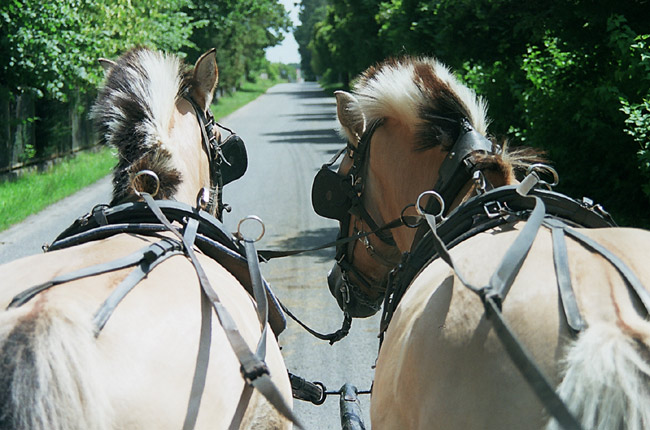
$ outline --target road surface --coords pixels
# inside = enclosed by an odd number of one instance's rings
[[[336,131],[336,107],[334,98],[324,94],[315,83],[278,84],[253,102],[219,122],[236,131],[246,142],[249,156],[249,167],[244,177],[224,188],[224,201],[232,206],[232,212],[224,214],[224,222],[231,231],[235,231],[239,220],[246,215],[258,215],[266,224],[266,234],[257,245],[259,249],[288,249],[309,247],[336,239],[337,222],[320,218],[313,211],[310,200],[312,180],[317,171],[344,143]],[[288,370],[307,379],[321,381],[331,390],[337,390],[348,381],[362,390],[370,389],[378,344],[378,316],[369,319],[354,320],[350,335],[333,346],[310,335],[291,320],[279,339]],[[274,260],[262,266],[262,272],[282,302],[314,329],[329,333],[339,328],[343,318],[327,288],[326,275],[333,262],[333,249],[307,255]],[[43,244],[49,242],[76,218],[90,210],[95,204],[109,202],[111,181],[107,178],[0,234],[0,263],[40,252]],[[340,429],[338,397],[332,395],[321,407],[295,400],[294,407],[307,429]],[[367,428],[369,428],[369,396],[364,394],[360,398]]]

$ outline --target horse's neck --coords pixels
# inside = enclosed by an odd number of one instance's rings
[[[177,102],[177,109],[173,116],[169,131],[169,140],[174,143],[170,150],[174,166],[180,173],[181,181],[173,198],[178,201],[192,205],[196,204],[197,196],[202,187],[210,187],[210,170],[207,155],[203,149],[202,136],[193,108],[186,100],[182,99]]]

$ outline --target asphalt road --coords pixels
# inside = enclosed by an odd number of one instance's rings
[[[248,215],[257,215],[265,222],[266,234],[257,245],[259,249],[292,249],[314,246],[336,238],[337,222],[321,218],[313,212],[310,200],[312,180],[317,171],[344,143],[336,131],[336,107],[334,98],[325,95],[315,83],[279,84],[253,102],[219,122],[236,131],[246,142],[249,159],[248,170],[244,177],[224,188],[224,201],[232,206],[232,212],[224,214],[224,222],[231,231],[235,231],[239,220]],[[314,381],[321,381],[330,390],[337,390],[347,381],[362,390],[370,389],[378,344],[378,316],[369,319],[354,320],[350,335],[333,346],[310,335],[291,320],[279,339],[288,369],[293,373]],[[326,275],[333,262],[333,249],[271,261],[262,266],[262,272],[282,302],[304,321],[318,331],[329,333],[338,329],[342,320],[342,315],[327,288]],[[110,198],[110,180],[106,178],[0,234],[0,263],[40,252],[43,244],[51,241],[77,217],[89,211],[95,204],[108,202]],[[330,396],[321,407],[295,400],[294,407],[307,429],[341,429],[337,396]],[[365,424],[369,428],[369,395],[360,395]]]

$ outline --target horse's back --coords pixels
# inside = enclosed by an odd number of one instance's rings
[[[5,311],[1,322],[6,328],[17,321],[63,318],[84,328],[85,335],[77,334],[74,341],[84,345],[93,359],[93,363],[82,363],[94,374],[79,383],[97,383],[110,409],[111,423],[107,428],[181,428],[186,412],[196,364],[201,320],[200,288],[194,267],[185,256],[177,255],[154,268],[119,304],[96,339],[92,335],[94,315],[106,298],[133,268],[122,269],[106,274],[88,277],[52,287],[18,308]],[[226,428],[232,424],[247,426],[263,419],[267,425],[263,428],[283,428],[286,424],[255,390],[252,394],[244,391],[244,382],[239,371],[240,365],[217,319],[213,312],[210,363],[196,428]],[[119,235],[111,238],[41,255],[25,258],[1,267],[4,278],[0,303],[5,308],[13,296],[26,288],[80,268],[115,260],[145,247],[158,239],[126,235]],[[254,304],[250,296],[228,271],[208,257],[198,256],[213,288],[234,319],[243,338],[253,350],[261,333]],[[290,393],[284,364],[276,341],[270,330],[267,341],[267,361],[272,377],[283,393]],[[243,391],[245,403],[236,411]],[[259,416],[260,408],[266,411],[263,417]]]
[[[506,354],[485,315],[484,306],[479,296],[464,286],[445,263],[438,259],[427,266],[413,282],[404,296],[391,322],[378,359],[372,406],[373,428],[501,429],[506,428],[543,428],[547,417],[543,407]],[[562,380],[561,361],[572,341],[560,306],[553,257],[553,245],[549,231],[542,227],[503,305],[503,312],[506,319],[554,385]],[[588,324],[616,324],[622,316],[637,323],[642,319],[633,309],[625,283],[614,268],[601,257],[569,238],[567,242],[572,281],[580,310]],[[480,234],[456,246],[451,252],[456,267],[473,286],[486,286],[521,227],[521,223],[516,230],[505,228]],[[580,230],[620,256],[646,285],[650,285],[650,268],[644,260],[650,252],[650,233],[639,229],[608,229]]]

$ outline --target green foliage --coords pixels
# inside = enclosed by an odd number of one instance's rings
[[[0,81],[5,90],[17,93],[27,92],[42,97],[65,101],[72,90],[91,91],[100,82],[103,75],[97,61],[99,57],[114,57],[133,45],[143,44],[173,51],[177,51],[188,45],[188,40],[193,28],[192,20],[182,9],[191,5],[190,0],[56,0],[52,1],[28,0],[8,0],[0,5],[0,54],[5,60],[0,67]]]
[[[328,81],[337,80],[348,86],[352,77],[372,64],[382,55],[382,48],[377,42],[376,35],[380,29],[375,17],[379,10],[379,3],[374,0],[330,0],[324,20],[314,25],[313,37],[310,47],[312,54],[311,68],[317,75],[325,74],[329,77]]]
[[[650,93],[649,97],[639,104],[630,105],[626,100],[621,99],[622,106],[621,111],[626,114],[625,124],[626,124],[625,132],[632,136],[639,146],[637,153],[641,169],[647,181],[643,184],[643,189],[646,195],[650,196]]]
[[[264,59],[264,49],[278,44],[283,38],[282,31],[289,31],[290,20],[282,4],[275,0],[195,0],[191,14],[198,24],[192,35],[191,40],[197,48],[190,50],[191,56],[196,58],[207,49],[217,47],[217,59],[220,71],[220,86],[227,90],[240,87],[243,78],[249,79],[254,75],[254,71],[262,68]]]
[[[561,180],[559,190],[575,197],[586,195],[603,204],[623,223],[649,226],[650,198],[650,180],[647,135],[642,132],[648,125],[647,101],[650,97],[650,55],[648,49],[650,25],[646,18],[648,4],[639,0],[612,2],[605,0],[575,0],[569,3],[550,0],[527,2],[511,0],[394,0],[353,2],[342,0],[329,0],[326,17],[315,25],[310,47],[316,67],[327,80],[334,81],[346,73],[357,74],[372,63],[394,55],[434,55],[453,68],[461,77],[490,103],[491,131],[499,137],[509,139],[513,145],[524,144],[545,150],[559,172]]]
[[[294,36],[299,46],[299,53],[301,57],[301,61],[300,65],[303,76],[305,80],[312,81],[316,80],[316,75],[312,68],[312,52],[310,44],[314,34],[314,28],[317,23],[325,18],[327,11],[327,0],[303,0],[300,5],[299,18],[301,23],[294,31]]]

